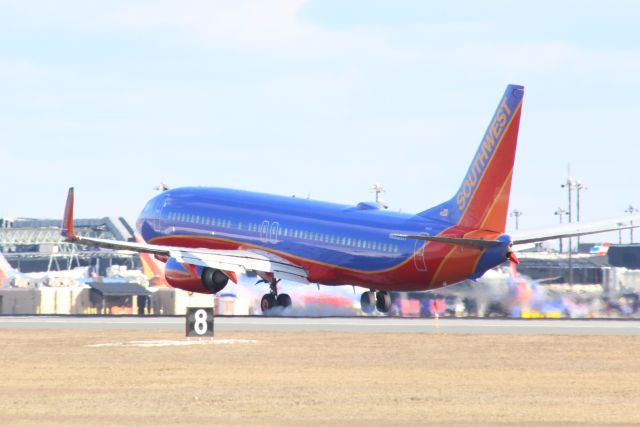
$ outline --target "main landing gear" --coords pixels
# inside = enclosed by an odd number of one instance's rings
[[[389,291],[366,291],[361,296],[361,308],[363,312],[368,314],[372,313],[375,307],[380,313],[386,313],[390,310],[391,306],[391,299]]]
[[[278,307],[286,308],[292,305],[292,301],[290,296],[286,293],[278,294],[277,287],[277,283],[280,281],[275,279],[270,282],[270,293],[264,295],[261,300],[261,308],[263,313],[266,313],[273,308]]]

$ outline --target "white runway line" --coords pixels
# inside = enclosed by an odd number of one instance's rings
[[[144,348],[157,347],[180,346],[209,345],[221,345],[244,344],[255,344],[261,342],[257,340],[239,339],[193,339],[191,340],[185,339],[183,340],[157,340],[137,341],[91,344],[85,346],[92,348],[117,347],[140,347]]]

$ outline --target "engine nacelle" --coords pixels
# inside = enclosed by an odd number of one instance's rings
[[[184,265],[173,258],[168,258],[165,267],[165,277],[168,283],[172,286],[189,292],[193,292],[209,294],[216,293],[223,289],[227,284],[229,279],[227,275],[219,270],[204,267],[188,265]]]
[[[227,284],[230,278],[224,273],[222,271],[210,268],[204,268],[201,274],[201,279],[203,286],[207,289],[212,293],[217,293],[223,289]]]

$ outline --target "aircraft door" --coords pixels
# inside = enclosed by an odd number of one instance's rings
[[[265,220],[266,221],[263,221],[260,227],[260,239],[261,241],[266,243],[268,241],[269,235],[269,221]]]
[[[424,257],[424,253],[425,247],[426,242],[419,240],[415,240],[414,247],[414,264],[418,272],[427,272],[426,262]],[[424,232],[420,234],[425,235]]]
[[[269,237],[269,241],[272,243],[277,243],[277,239],[279,227],[279,223],[277,222],[272,222],[270,228]]]
[[[153,206],[151,218],[153,218],[150,221],[152,229],[157,232],[159,232],[161,227],[161,215],[166,201],[164,197],[159,197],[155,202]]]

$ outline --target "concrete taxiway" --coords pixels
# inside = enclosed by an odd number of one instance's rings
[[[417,333],[476,334],[562,335],[587,335],[636,336],[640,335],[640,321],[632,320],[560,320],[530,319],[521,320],[511,319],[432,319],[414,319],[379,317],[319,318],[263,317],[215,317],[215,331],[249,331],[294,332],[316,331],[335,332]],[[107,330],[112,329],[150,331],[185,331],[185,321],[184,317],[108,317],[42,316],[0,316],[0,329],[56,329]]]

